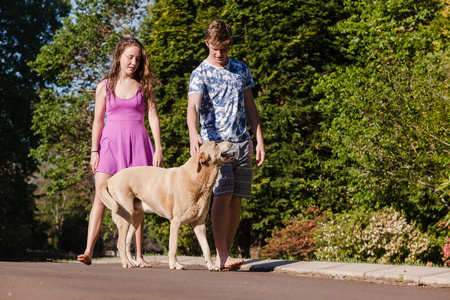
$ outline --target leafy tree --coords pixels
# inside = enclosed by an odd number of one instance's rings
[[[292,215],[299,214],[310,205],[326,206],[330,204],[321,202],[320,191],[314,183],[321,177],[320,164],[329,155],[317,147],[315,132],[322,117],[313,109],[318,100],[311,92],[315,73],[325,73],[346,58],[339,52],[339,45],[329,28],[345,17],[341,1],[289,1],[255,1],[251,2],[228,1],[228,7],[224,9],[230,16],[230,23],[234,24],[236,41],[232,54],[249,65],[257,85],[253,90],[260,115],[266,146],[266,163],[260,168],[254,168],[252,199],[243,202],[242,225],[239,235],[241,253],[245,256],[257,257],[270,230]]]
[[[324,119],[322,125],[323,145],[331,149],[334,156],[324,164],[325,179],[321,184],[326,190],[326,198],[338,197],[356,207],[378,208],[391,206],[406,213],[409,219],[416,220],[424,227],[435,222],[449,211],[449,201],[439,189],[439,185],[448,173],[448,132],[446,128],[450,120],[446,112],[448,107],[448,79],[447,38],[439,27],[445,17],[442,13],[442,4],[438,1],[369,1],[345,1],[350,18],[337,23],[336,34],[347,40],[346,50],[353,63],[338,68],[333,74],[324,76],[319,80],[316,91],[323,93],[324,97],[318,107]]]
[[[0,1],[0,8],[0,82],[0,204],[2,208],[0,215],[0,258],[5,259],[23,259],[27,248],[34,249],[44,248],[45,238],[39,234],[42,225],[37,223],[35,219],[34,187],[32,175],[36,170],[36,162],[28,156],[31,147],[35,146],[37,142],[30,129],[32,114],[32,105],[40,100],[35,93],[36,89],[43,85],[43,81],[30,71],[26,63],[34,60],[41,46],[50,40],[53,33],[60,25],[60,18],[68,13],[69,6],[67,1],[32,0],[34,1]]]

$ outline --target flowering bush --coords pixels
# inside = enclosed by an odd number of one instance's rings
[[[450,265],[450,239],[447,234],[447,237],[444,237],[444,239],[441,244],[442,252],[441,251],[442,258],[443,263],[444,261],[444,266],[449,267]],[[441,228],[446,231],[450,231],[450,226],[448,225],[450,221],[447,221],[447,225],[446,222],[441,222],[438,224],[438,228]]]
[[[304,215],[289,220],[286,228],[275,230],[272,235],[272,237],[266,240],[267,244],[264,248],[262,256],[278,259],[308,260],[312,258],[315,248],[313,237],[313,233],[317,228],[317,224],[325,219],[326,219],[326,214],[320,214],[318,207],[311,207],[306,211]]]
[[[442,247],[443,252],[442,253],[443,256],[442,259],[444,261],[444,265],[447,267],[450,266],[450,239],[448,239],[446,245],[445,243]]]
[[[350,258],[354,258],[363,261],[382,263],[397,262],[414,262],[421,259],[428,249],[430,242],[430,238],[425,234],[421,233],[414,223],[408,224],[406,218],[392,208],[387,208],[380,211],[374,212],[358,212],[354,211],[347,213],[334,215],[330,221],[325,223],[317,230],[314,242],[317,246],[315,253],[316,257],[321,260],[336,260]]]

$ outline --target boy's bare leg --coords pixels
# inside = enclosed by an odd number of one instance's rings
[[[236,210],[236,205],[232,205],[232,204],[240,203],[240,198],[232,197],[232,195],[224,195],[222,196],[215,196],[212,207],[211,213],[213,232],[217,255],[215,263],[221,270],[227,270],[234,267],[237,267],[243,263],[243,260],[236,260],[230,257],[229,256],[229,250],[239,223],[240,215],[239,216],[240,208]]]
[[[241,204],[241,198],[234,196],[231,199],[229,209],[229,225],[227,239],[227,249],[231,249],[232,244],[240,222]],[[228,265],[232,268],[234,267],[238,267],[244,263],[243,259],[230,258],[232,257],[228,256],[226,265]]]
[[[112,176],[105,173],[97,172],[95,176],[95,181],[96,191],[92,208],[90,213],[88,229],[87,241],[86,248],[84,254],[80,254],[77,258],[77,260],[89,266],[92,262],[92,258],[95,244],[97,240],[103,220],[105,211],[105,207],[100,198],[98,193],[98,189],[99,185]]]
[[[142,251],[143,241],[143,237],[144,219],[141,224],[137,230],[136,231],[134,239],[136,256],[136,261],[141,264],[138,266],[146,268],[150,268],[153,266],[144,260]]]

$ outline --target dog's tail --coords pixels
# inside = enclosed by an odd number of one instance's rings
[[[107,208],[109,208],[112,212],[117,214],[119,207],[118,203],[116,202],[109,192],[108,187],[108,182],[106,179],[106,181],[102,183],[99,187],[99,193],[101,200]]]

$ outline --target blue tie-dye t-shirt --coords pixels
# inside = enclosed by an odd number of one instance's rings
[[[249,69],[245,64],[229,58],[229,62],[227,66],[223,67],[214,67],[205,60],[193,71],[190,78],[189,91],[189,95],[195,93],[202,94],[202,99],[200,107],[200,119],[201,129],[200,133],[203,141],[214,141],[219,142],[227,140],[233,142],[242,142],[250,138],[250,136],[246,122],[245,106],[244,101],[244,90],[253,87],[254,83]]]

